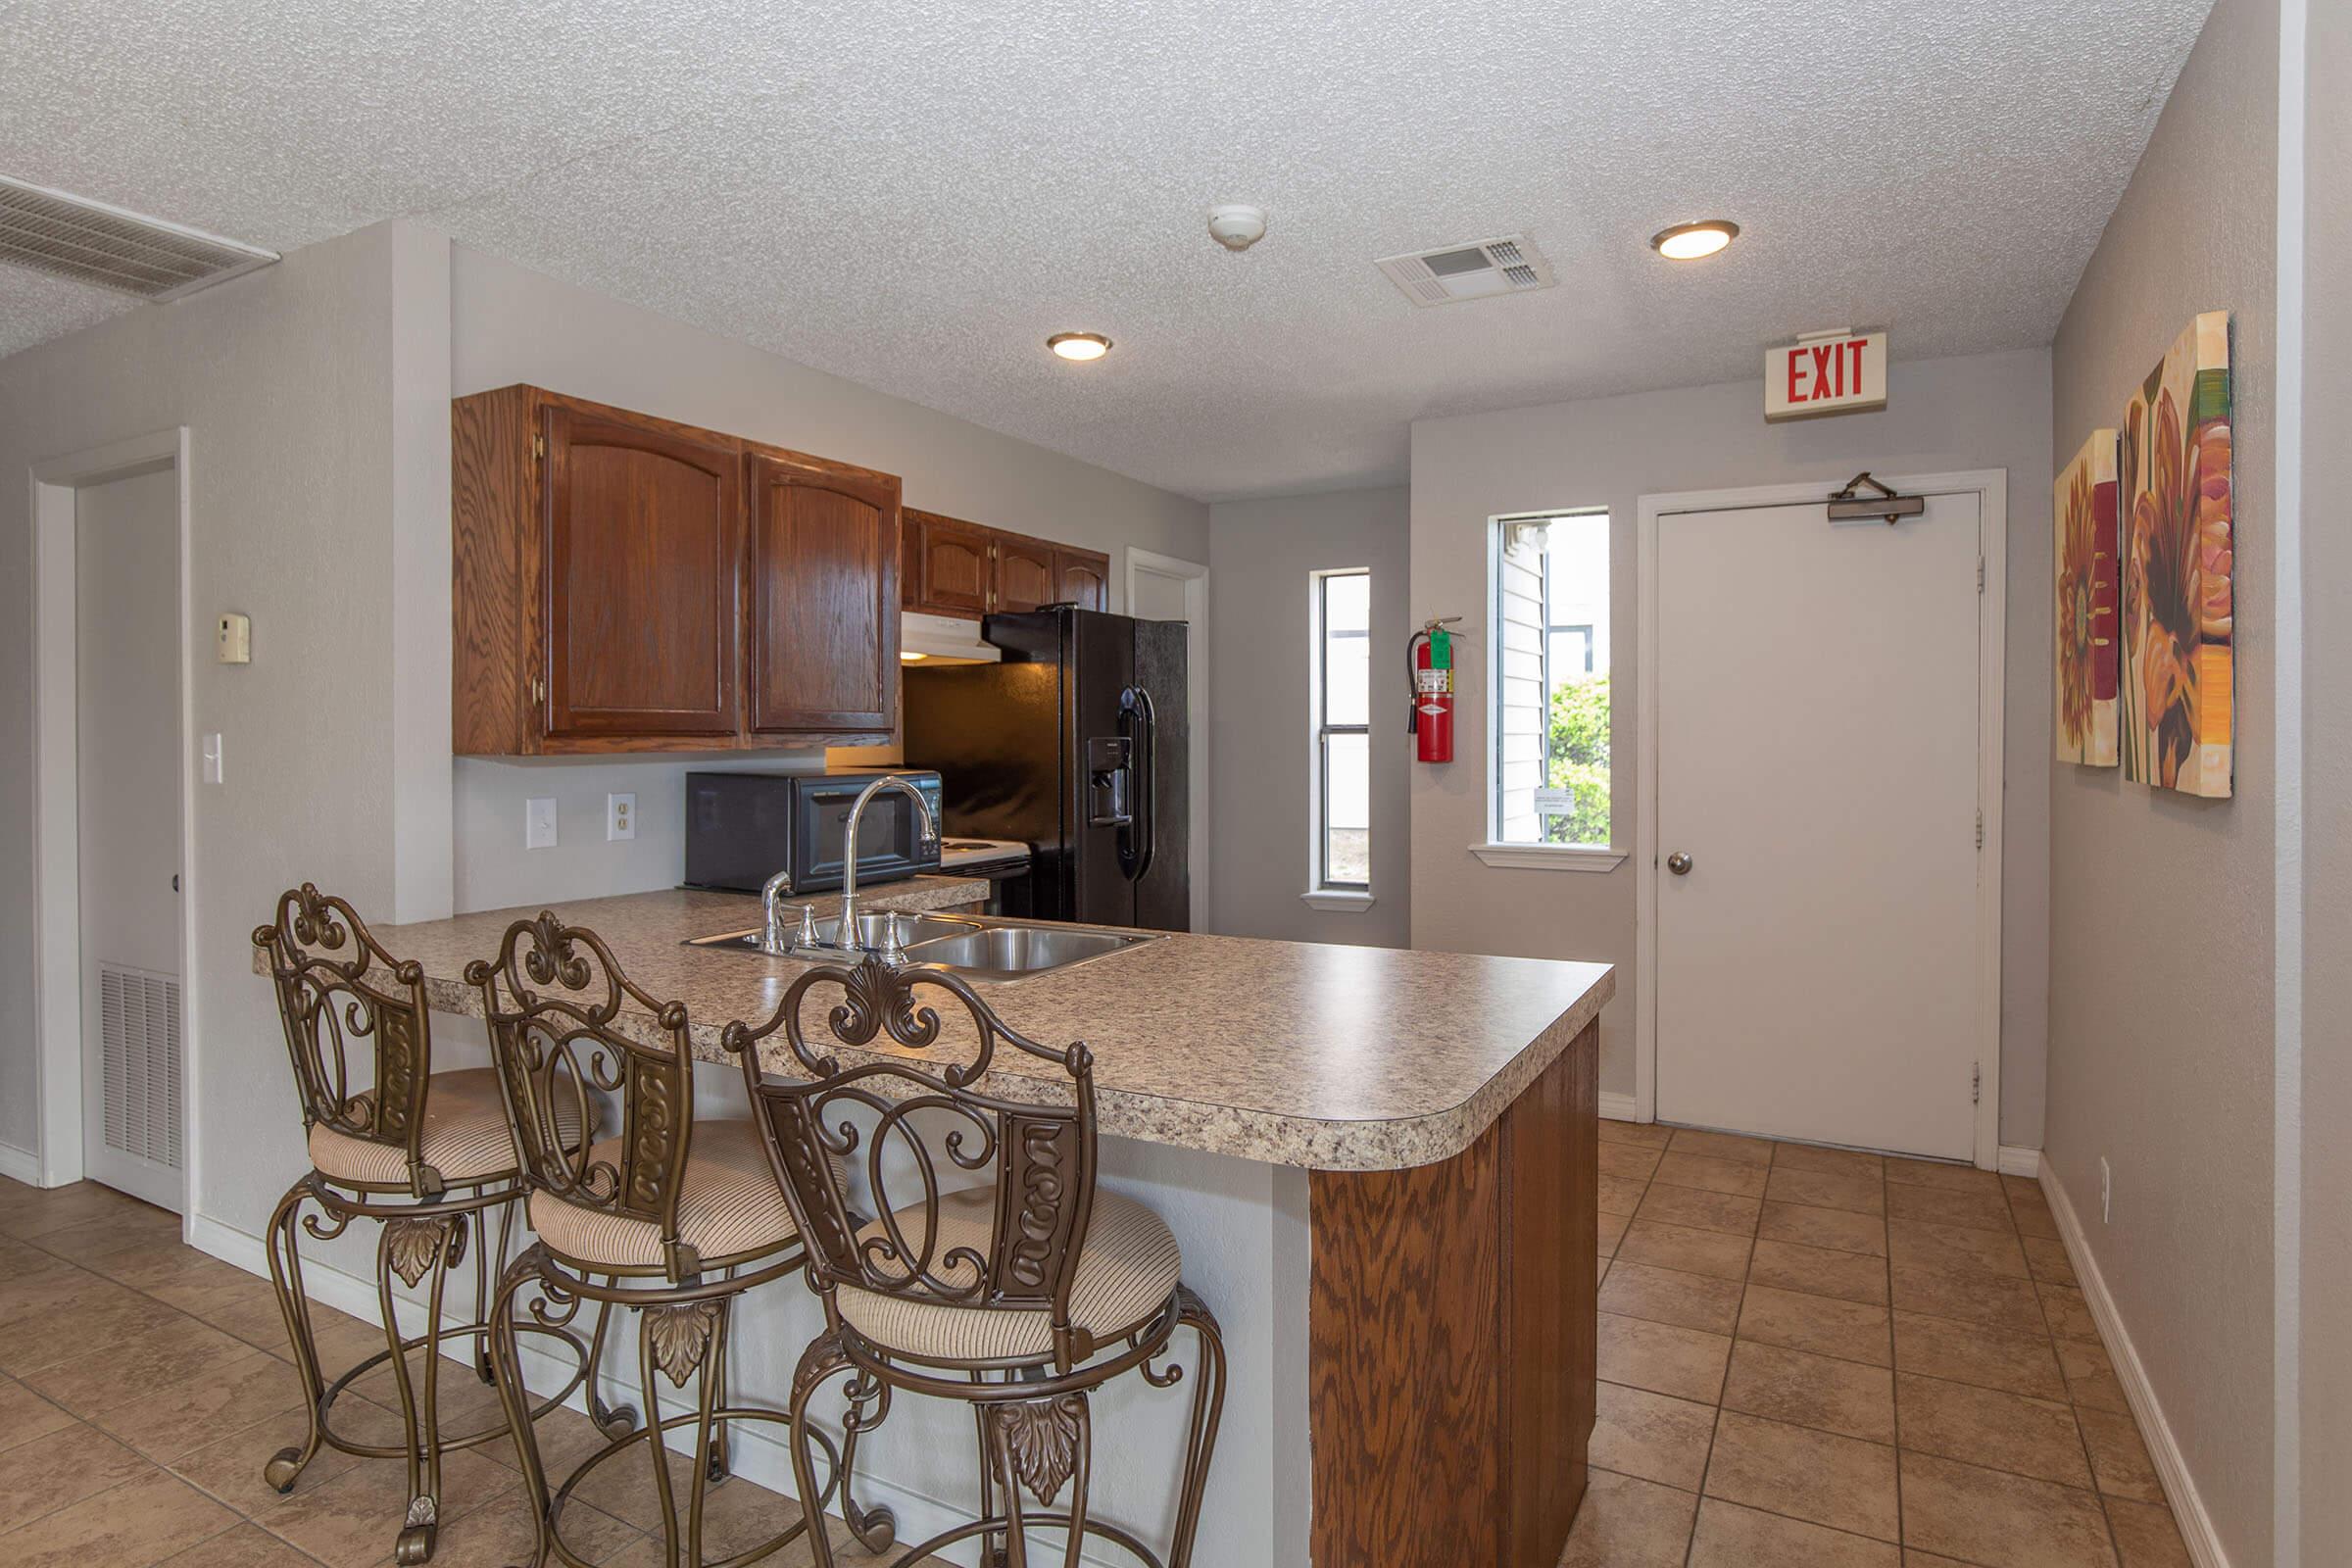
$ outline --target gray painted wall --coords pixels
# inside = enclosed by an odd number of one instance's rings
[[[1478,629],[1488,614],[1485,527],[1494,514],[1546,508],[1607,507],[1612,514],[1613,670],[1621,700],[1613,726],[1613,822],[1621,849],[1632,849],[1640,799],[1632,694],[1637,676],[1636,509],[1641,495],[1804,481],[1835,487],[1865,466],[1886,474],[2002,467],[2009,472],[2001,1141],[2030,1148],[2040,1144],[2046,1009],[2047,808],[2051,669],[2049,359],[2041,350],[1893,366],[1886,412],[1767,426],[1758,380],[1420,422],[1413,427],[1410,619],[1462,613]],[[1475,634],[1458,667],[1457,763],[1412,769],[1413,946],[1612,961],[1620,965],[1617,996],[1602,1017],[1602,1090],[1632,1095],[1636,887],[1631,863],[1604,874],[1489,868],[1468,853],[1486,826],[1485,647]]]
[[[1212,624],[1219,660],[1212,665],[1214,741],[1210,789],[1219,811],[1212,846],[1213,929],[1220,933],[1276,939],[1402,947],[1410,940],[1409,788],[1412,743],[1402,727],[1409,491],[1394,488],[1213,505],[1211,512]],[[1300,900],[1311,876],[1310,571],[1364,566],[1372,571],[1373,906],[1361,911],[1317,910]]]
[[[2304,857],[2302,1159],[2301,1362],[2300,1370],[2302,1545],[2308,1563],[2352,1562],[2352,530],[2344,526],[2352,484],[2352,446],[2343,437],[2352,420],[2352,290],[2344,286],[2346,256],[2352,256],[2352,99],[2342,88],[2352,77],[2352,7],[2316,0],[2310,5],[2307,113],[2303,459],[2304,659]]]
[[[2199,311],[2234,311],[2236,798],[2213,803],[2124,782],[2118,770],[2056,766],[2036,748],[2051,793],[2049,1110],[2044,1153],[2085,1221],[2088,1243],[2231,1561],[2271,1562],[2273,870],[2276,730],[2274,696],[2276,194],[2279,60],[2277,0],[2220,0],[2063,318],[2053,347],[2053,450],[2071,453],[2092,428],[2119,421],[2130,392]],[[2100,1157],[2114,1170],[2113,1221],[2098,1223]]]
[[[1123,548],[1136,547],[1196,562],[1208,559],[1208,507],[546,276],[462,245],[452,249],[452,380],[457,396],[523,382],[901,474],[906,504],[1105,551],[1113,556],[1113,607],[1124,597]],[[781,769],[822,766],[819,753],[774,753],[757,759],[504,762],[460,758],[455,766],[456,906],[467,910],[672,886],[682,870],[683,774],[713,765]],[[542,852],[522,849],[524,801],[550,795],[559,801],[559,846]],[[636,793],[640,823],[634,842],[609,843],[604,838],[605,795]]]
[[[385,224],[292,254],[282,264],[166,308],[143,309],[0,362],[0,729],[31,735],[28,470],[33,462],[185,423],[191,430],[193,732],[225,735],[226,783],[197,793],[188,911],[197,953],[188,995],[196,1208],[257,1234],[289,1177],[303,1167],[301,1131],[270,992],[249,969],[251,932],[289,882],[309,877],[377,907],[394,898],[395,732],[391,722],[395,637],[392,408],[394,230]],[[33,1081],[31,759],[20,744],[0,760],[0,1140],[27,1149],[37,1142]],[[213,662],[209,616],[231,608],[253,615],[254,662],[241,668]]]

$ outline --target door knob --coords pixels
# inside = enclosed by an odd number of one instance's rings
[[[1668,870],[1678,876],[1686,875],[1691,870],[1692,860],[1688,854],[1677,852],[1669,856],[1666,862]]]

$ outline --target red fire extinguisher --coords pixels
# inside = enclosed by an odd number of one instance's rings
[[[1411,664],[1412,696],[1408,726],[1416,738],[1417,760],[1423,762],[1450,762],[1453,759],[1453,725],[1454,692],[1452,635],[1445,628],[1460,616],[1429,620],[1408,642]]]

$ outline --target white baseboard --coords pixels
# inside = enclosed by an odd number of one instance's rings
[[[7,1143],[0,1143],[0,1177],[5,1177],[29,1186],[42,1186],[40,1159],[36,1153]]]
[[[1602,1118],[1628,1122],[1639,1121],[1637,1099],[1631,1095],[1600,1092],[1597,1097],[1598,1114]]]
[[[900,1544],[909,1544],[974,1519],[967,1510],[900,1486],[860,1466],[857,1490],[867,1506],[884,1505],[896,1513]],[[733,1473],[789,1497],[797,1492],[789,1445],[771,1427],[747,1423],[732,1438]],[[375,1282],[305,1256],[302,1272],[308,1296],[314,1300],[377,1326],[381,1323]],[[268,1250],[264,1240],[200,1214],[185,1222],[185,1241],[204,1252],[249,1272],[269,1278]],[[520,1341],[526,1387],[543,1395],[570,1380],[573,1368],[569,1359],[537,1348],[526,1338]],[[609,1401],[635,1404],[642,1398],[642,1389],[614,1382],[604,1391]],[[665,1391],[662,1416],[692,1413],[692,1403]],[[975,1560],[970,1543],[941,1552],[943,1560],[968,1565]],[[1126,1557],[1098,1558],[1090,1552],[1082,1560],[1099,1568],[1126,1568]],[[585,1392],[575,1390],[565,1401],[566,1407],[585,1412]],[[690,1438],[681,1432],[678,1446],[690,1447]],[[453,1351],[451,1359],[466,1362],[467,1356]],[[453,1327],[464,1320],[453,1314],[448,1320]]]
[[[2230,1568],[2230,1563],[2149,1378],[2089,1248],[2086,1236],[2054,1168],[2043,1164],[2038,1177],[2080,1285],[2156,1469],[2185,1545],[2196,1568]]]
[[[1999,1148],[1998,1168],[2001,1174],[2033,1178],[2040,1174],[2040,1151],[2004,1145]]]

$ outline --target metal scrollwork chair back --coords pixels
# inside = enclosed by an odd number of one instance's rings
[[[692,1139],[692,1062],[686,1006],[651,997],[627,978],[601,938],[588,928],[565,925],[553,910],[509,926],[496,958],[468,963],[464,978],[481,992],[496,1071],[525,1184],[579,1207],[658,1225],[669,1279],[682,1282],[698,1275],[701,1261],[679,1240],[678,1208]],[[619,1136],[602,1143],[575,1130],[600,1126],[599,1096],[618,1100]],[[658,1032],[651,1043],[625,1032],[619,1020],[632,1002],[642,1012],[636,1026]]]
[[[322,1126],[354,1139],[403,1151],[415,1196],[430,1197],[444,1190],[440,1173],[423,1164],[418,1152],[432,1050],[421,965],[397,958],[378,942],[348,901],[321,893],[308,882],[279,896],[274,922],[257,927],[251,938],[270,965],[306,1129]],[[367,1081],[355,1088],[355,1054],[366,1047]]]
[[[892,966],[870,956],[854,967],[824,966],[802,974],[764,1025],[729,1024],[722,1041],[740,1060],[778,1175],[807,1248],[812,1279],[839,1328],[833,1293],[839,1286],[951,1307],[1050,1312],[1055,1362],[1065,1370],[1093,1353],[1091,1342],[1071,1325],[1070,1294],[1096,1192],[1097,1127],[1091,1053],[1082,1042],[1055,1051],[1012,1031],[963,980],[949,973]],[[1072,1091],[1069,1104],[1046,1105],[1002,1098],[980,1089],[1002,1047],[1064,1068]],[[995,1167],[989,1211],[975,1246],[970,1223],[943,1222],[949,1201],[981,1187],[976,1180],[943,1193],[942,1174],[976,1176]],[[915,1000],[918,989],[945,992],[970,1020],[974,1036],[953,1061],[931,1055],[944,1034],[940,1011]],[[803,1078],[763,1074],[756,1047],[780,1029]],[[841,1174],[861,1168],[879,1218],[861,1226],[848,1203]],[[866,1047],[882,1034],[908,1052],[844,1068],[835,1047]],[[805,1018],[836,989],[842,999],[824,1011],[821,1039],[811,1042]]]

